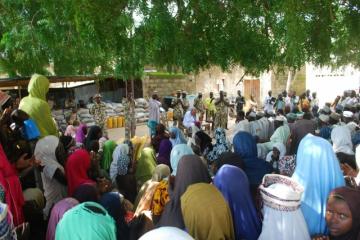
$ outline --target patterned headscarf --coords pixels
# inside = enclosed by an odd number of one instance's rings
[[[130,159],[128,155],[129,151],[129,146],[126,144],[119,144],[115,149],[112,156],[113,156],[113,162],[111,163],[110,170],[110,175],[111,179],[115,179],[117,175],[126,175],[128,171],[128,167],[130,162]]]
[[[210,162],[217,161],[219,157],[222,153],[227,152],[231,149],[230,148],[227,142],[226,137],[225,130],[222,128],[217,128],[215,131],[215,136],[216,142],[214,146],[213,147],[212,151],[211,151],[207,154],[207,158]]]
[[[3,187],[0,183],[0,202],[4,203],[5,201],[5,192]]]

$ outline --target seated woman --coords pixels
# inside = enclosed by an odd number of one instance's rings
[[[215,186],[205,183],[197,183],[189,186],[181,197],[181,211],[186,229],[189,234],[196,239],[236,239],[235,237],[231,212],[227,203],[219,190],[217,190]]]
[[[172,144],[173,147],[178,144],[185,144],[186,142],[186,140],[182,132],[179,128],[175,127],[171,127],[169,131],[170,133],[170,140]]]
[[[67,182],[64,167],[58,162],[64,162],[60,159],[66,159],[65,152],[59,153],[61,154],[56,154],[57,148],[62,145],[58,138],[54,136],[46,136],[38,141],[35,148],[34,154],[36,159],[40,161],[40,166],[43,168],[41,173],[44,189],[44,193],[46,200],[46,205],[44,210],[44,214],[46,219],[50,213],[50,210],[54,204],[66,197],[66,188]]]
[[[83,149],[79,149],[69,156],[68,160],[67,160],[65,168],[68,184],[68,196],[73,196],[74,192],[75,192],[76,188],[83,184],[94,184],[95,186],[95,181],[94,181],[88,176],[88,172],[91,166],[91,159],[90,155],[87,151]]]
[[[329,229],[330,235],[330,239],[340,239],[338,240],[347,239],[360,239],[360,190],[347,187],[342,187],[334,190],[330,193],[327,204],[326,215],[326,222]]]
[[[76,206],[69,210],[67,212],[62,218],[59,223],[56,229],[55,239],[70,240],[78,240],[82,239],[93,240],[99,239],[106,240],[112,240],[116,239],[116,226],[114,220],[102,206],[94,202],[86,202]]]

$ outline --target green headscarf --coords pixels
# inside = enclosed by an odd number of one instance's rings
[[[56,231],[55,240],[79,240],[83,239],[90,240],[96,240],[100,239],[105,240],[116,240],[116,230],[115,223],[113,219],[102,206],[94,202],[85,202],[74,207],[66,212],[56,227]]]
[[[147,147],[143,149],[141,153],[140,158],[137,163],[137,166],[135,175],[138,186],[142,186],[146,181],[152,178],[152,175],[157,164],[156,161],[155,152],[153,148],[151,148]]]
[[[101,168],[105,170],[106,171],[108,171],[112,162],[113,158],[112,156],[115,149],[117,145],[115,141],[109,140],[105,142],[103,148],[103,154],[101,164]]]
[[[28,83],[28,88],[29,96],[36,98],[38,98],[44,101],[46,101],[46,94],[48,93],[49,87],[49,81],[45,76],[37,74],[34,74],[31,78],[29,84]]]
[[[29,83],[28,88],[29,96],[23,98],[20,103],[19,108],[27,113],[36,123],[42,137],[50,135],[58,136],[59,135],[57,127],[52,117],[50,108],[46,100],[46,95],[49,89],[49,80],[45,76],[34,74],[31,79]]]

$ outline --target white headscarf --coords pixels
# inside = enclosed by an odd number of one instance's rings
[[[55,152],[59,144],[59,138],[55,136],[49,135],[39,140],[36,145],[34,152],[35,158],[41,162],[40,164],[41,166],[45,166],[47,164],[52,164],[57,165],[57,166],[64,174],[64,169],[63,167],[57,160]]]
[[[174,227],[161,227],[150,231],[143,235],[139,240],[154,240],[152,239],[161,240],[173,239],[180,240],[193,240],[193,239],[189,234],[182,230],[178,228]]]
[[[351,133],[348,127],[344,126],[338,126],[333,129],[331,133],[331,138],[333,145],[333,149],[335,153],[341,152],[346,154],[353,155],[354,155],[353,148],[353,146],[351,138]]]
[[[273,149],[275,147],[280,152],[279,159],[285,156],[286,152],[286,148],[284,144],[279,142],[273,145]],[[271,162],[271,158],[273,153],[273,150],[272,150],[267,154],[266,159],[267,162]]]
[[[192,145],[196,145],[195,140],[195,136],[198,131],[200,131],[200,130],[197,126],[193,125],[194,126],[191,126],[192,133],[192,137],[190,138],[188,138],[187,146],[188,145],[190,148]]]
[[[305,240],[310,240],[310,237],[304,217],[299,207],[301,203],[301,199],[304,189],[295,181],[288,177],[275,174],[268,174],[264,176],[263,181],[259,188],[264,205],[263,209],[264,217],[262,231],[258,239],[262,240],[264,239],[269,240],[282,239]]]

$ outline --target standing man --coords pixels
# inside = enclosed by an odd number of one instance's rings
[[[132,92],[129,92],[127,98],[124,98],[123,102],[125,114],[125,139],[128,140],[129,140],[135,136],[136,128],[135,108],[135,103]]]
[[[183,115],[183,105],[181,97],[181,90],[177,90],[177,94],[176,98],[173,99],[171,104],[173,109],[173,126],[176,126],[180,127]]]
[[[268,96],[265,97],[264,104],[264,111],[265,113],[274,111],[274,108],[275,98],[272,97],[272,91],[270,91],[272,90],[268,91]]]
[[[152,96],[149,100],[149,117],[148,124],[150,137],[154,136],[156,133],[156,127],[160,122],[160,111],[161,103],[159,99],[158,95],[156,91],[155,90]]]
[[[238,116],[240,112],[243,111],[243,108],[246,103],[245,98],[241,95],[241,91],[239,89],[237,92],[238,96],[237,96],[235,101],[236,107],[236,113]]]
[[[204,103],[202,98],[202,94],[200,91],[198,94],[198,97],[194,99],[194,107],[199,114],[199,121],[201,122],[203,121],[204,111],[205,113],[205,108]]]
[[[187,99],[187,93],[188,92],[184,91],[182,93],[182,104],[183,112],[184,116],[185,114],[188,110],[190,105],[189,101]]]
[[[206,116],[206,122],[208,122],[212,123],[212,131],[214,128],[214,122],[216,109],[215,104],[215,99],[212,91],[211,93],[210,91],[209,96],[210,97],[205,100]]]
[[[106,124],[105,126],[106,118],[106,105],[101,101],[102,97],[100,94],[96,94],[94,97],[94,104],[91,108],[90,110],[90,114],[94,116],[94,118],[96,125],[100,127],[102,130],[104,134],[106,130]]]
[[[230,105],[226,99],[223,91],[220,91],[220,95],[219,99],[217,99],[215,103],[216,109],[215,117],[215,121],[214,126],[215,124],[215,129],[219,127],[225,129],[227,124],[228,119],[227,112],[227,107],[231,106]]]

